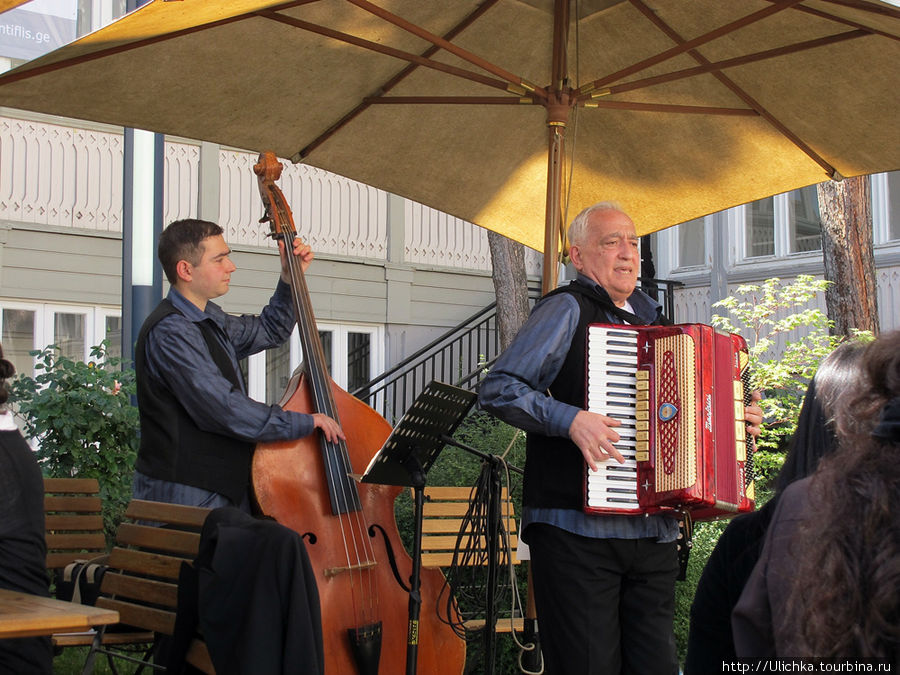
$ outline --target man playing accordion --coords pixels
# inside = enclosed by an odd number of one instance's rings
[[[569,226],[570,257],[578,273],[576,280],[544,296],[480,387],[480,406],[504,421],[527,432],[522,539],[529,545],[545,673],[556,675],[631,673],[662,675],[678,673],[673,627],[674,584],[679,568],[676,547],[678,521],[667,515],[589,515],[584,512],[583,480],[585,462],[593,469],[606,460],[625,461],[613,444],[619,441],[618,420],[584,409],[586,327],[592,323],[667,324],[659,304],[636,287],[641,262],[634,222],[614,203],[600,203],[583,210]],[[755,401],[744,411],[750,435],[757,436],[763,413]]]

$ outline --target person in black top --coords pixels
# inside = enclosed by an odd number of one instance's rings
[[[731,614],[760,555],[765,535],[773,513],[785,488],[792,483],[812,474],[823,457],[832,453],[836,447],[833,418],[834,405],[841,391],[853,388],[860,377],[859,363],[863,345],[859,342],[847,342],[840,346],[822,361],[806,392],[790,447],[783,466],[776,479],[774,496],[757,511],[735,517],[720,537],[700,577],[691,608],[689,633],[684,675],[702,675],[721,671],[723,663],[733,661],[736,656],[731,624]]]
[[[731,616],[736,652],[740,658],[811,657],[843,664],[848,660],[875,659],[868,667],[883,670],[882,663],[900,667],[900,519],[895,508],[900,499],[900,346],[900,330],[885,333],[864,348],[859,385],[843,391],[835,405],[836,451],[823,459],[812,476],[787,486],[772,517],[759,559]]]
[[[34,453],[24,439],[14,423],[12,413],[7,410],[8,391],[5,381],[15,373],[14,365],[4,358],[0,345],[0,588],[49,597],[48,577],[45,566],[46,550],[44,531],[43,480]],[[24,675],[52,673],[52,649],[49,636],[0,640],[0,675]]]

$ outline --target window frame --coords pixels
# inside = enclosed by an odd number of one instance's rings
[[[81,314],[84,318],[84,352],[80,359],[86,362],[90,360],[91,348],[106,338],[106,318],[112,316],[121,318],[121,310],[107,306],[54,303],[38,303],[1,299],[0,304],[0,327],[2,327],[6,310],[34,311],[34,331],[31,350],[39,350],[57,342],[57,337],[54,333],[55,314]],[[30,375],[34,375],[34,358]]]
[[[327,331],[332,332],[332,367],[331,378],[340,388],[347,389],[348,367],[346,358],[349,333],[365,333],[370,335],[370,378],[384,371],[384,348],[385,330],[383,325],[375,324],[340,322],[317,321],[317,328],[320,332]],[[266,351],[247,357],[247,388],[249,397],[260,402],[266,402]],[[294,373],[302,361],[302,351],[298,330],[296,325],[289,340],[290,354],[289,372]],[[336,358],[339,353],[343,358]]]

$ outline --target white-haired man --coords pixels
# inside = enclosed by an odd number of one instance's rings
[[[536,606],[546,673],[556,675],[643,673],[650,675],[674,675],[678,669],[673,629],[674,585],[679,569],[676,543],[678,520],[668,516],[588,515],[583,512],[583,474],[585,461],[593,468],[607,460],[625,461],[613,444],[619,440],[617,419],[584,410],[586,325],[593,323],[667,324],[659,304],[636,287],[640,267],[639,244],[634,223],[616,204],[603,202],[582,210],[569,227],[570,257],[579,275],[572,283],[545,295],[480,387],[480,403],[484,409],[528,433],[524,488],[523,539],[530,547]],[[757,434],[762,412],[755,403],[746,410],[751,433]]]

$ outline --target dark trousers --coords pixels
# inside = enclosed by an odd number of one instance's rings
[[[676,543],[659,544],[653,539],[596,539],[579,536],[553,526],[537,523],[528,526],[526,534],[530,549],[538,625],[546,675],[615,675],[619,674],[674,675],[678,670],[673,628],[674,604],[674,584],[678,569]]]

